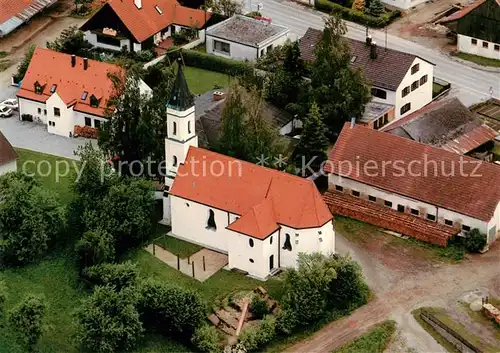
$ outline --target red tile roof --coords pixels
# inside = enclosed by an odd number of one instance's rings
[[[17,153],[9,142],[2,133],[0,130],[0,165],[3,165],[13,161],[16,160],[18,156]]]
[[[74,106],[74,110],[96,115],[103,116],[106,108],[106,103],[113,91],[113,85],[111,81],[108,77],[108,73],[123,74],[122,69],[118,66],[108,63],[92,60],[88,60],[88,68],[84,71],[83,64],[83,58],[76,56],[76,65],[72,68],[71,61],[71,55],[61,53],[46,49],[36,48],[34,54],[22,83],[21,87],[17,94],[18,97],[45,103],[44,102],[53,94],[50,91],[53,84],[57,85],[55,91],[68,106]],[[100,98],[99,107],[92,107],[90,104],[90,98],[93,94],[98,100]],[[35,82],[38,82],[45,87],[41,95],[35,93]],[[83,92],[88,92],[86,99],[82,101],[82,96]]]
[[[335,174],[394,193],[437,206],[485,221],[490,221],[500,201],[500,167],[494,164],[481,161],[407,139],[357,125],[352,128],[346,123],[334,147],[329,154],[329,161],[324,168],[326,172]]]
[[[227,228],[261,239],[265,238],[277,229],[277,224],[282,224],[297,229],[319,227],[331,220],[332,216],[315,185],[312,181],[236,159],[196,147],[190,147],[184,164],[180,166],[172,187],[170,194],[242,216]]]
[[[465,7],[449,16],[448,16],[437,21],[437,23],[448,23],[459,19],[463,17],[469,13],[476,8],[483,4],[486,0],[479,0],[470,5]]]
[[[119,17],[138,42],[142,42],[164,29],[171,24],[175,24],[187,27],[200,28],[210,19],[211,13],[196,9],[181,6],[176,0],[142,0],[142,8],[138,9],[135,5],[133,0],[109,0],[108,3],[114,11]],[[160,9],[162,13],[159,13],[156,7]]]

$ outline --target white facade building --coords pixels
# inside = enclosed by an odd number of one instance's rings
[[[284,44],[289,37],[289,30],[285,27],[272,24],[266,21],[251,18],[241,15],[236,15],[224,21],[207,28],[206,33],[206,52],[212,54],[228,58],[240,60],[255,60],[263,56],[269,52],[275,47]]]
[[[410,9],[416,6],[426,2],[428,0],[382,0],[382,3],[398,9],[401,10],[405,11]]]
[[[228,267],[239,269],[258,279],[265,279],[282,267],[295,267],[300,252],[329,254],[335,252],[335,235],[332,216],[312,181],[208,151],[197,147],[198,141],[194,128],[195,116],[193,99],[189,91],[181,68],[179,68],[171,100],[167,107],[168,136],[165,140],[167,172],[164,200],[164,217],[163,222],[173,227],[170,235],[228,255]]]
[[[457,48],[459,52],[461,52],[476,55],[494,59],[500,60],[500,43],[496,43],[475,38],[461,34],[457,34]]]

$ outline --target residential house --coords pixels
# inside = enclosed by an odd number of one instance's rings
[[[85,34],[85,38],[93,45],[100,48],[119,51],[123,49],[136,52],[141,50],[152,49],[156,46],[167,47],[173,44],[172,35],[179,32],[183,29],[196,29],[198,37],[204,38],[204,27],[213,15],[205,11],[181,6],[176,0],[107,0],[109,1],[80,28]]]
[[[228,255],[228,268],[241,270],[256,278],[265,279],[283,267],[295,267],[299,253],[320,252],[326,254],[334,252],[335,236],[331,214],[312,181],[212,152],[198,147],[198,139],[195,129],[195,112],[194,99],[189,91],[181,66],[174,84],[172,97],[167,107],[167,137],[165,141],[167,172],[165,183],[163,223],[172,225],[171,235],[176,237]]]
[[[5,173],[13,172],[17,171],[17,161],[18,157],[17,153],[0,130],[0,175],[7,174]]]
[[[456,97],[433,102],[419,110],[389,125],[385,126],[382,130],[383,131],[419,142],[437,147],[460,154],[466,154],[474,157],[483,156],[482,159],[492,160],[493,155],[480,148],[488,144],[493,144],[494,138],[500,134],[487,125],[478,117],[460,102]]]
[[[285,27],[273,24],[269,21],[256,19],[241,15],[234,15],[234,16],[212,26],[206,30],[206,52],[212,54],[228,58],[240,60],[255,60],[263,56],[272,50],[276,46],[284,44],[289,35],[289,29]]]
[[[402,233],[443,246],[456,234],[466,236],[474,228],[487,235],[488,244],[494,242],[500,234],[500,167],[494,164],[476,160],[472,158],[395,135],[371,129],[358,125],[345,125],[334,147],[329,154],[329,160],[324,169],[328,174],[329,192],[325,195],[325,199],[333,212],[359,219],[397,232]]]
[[[376,130],[381,128],[386,125],[390,122],[394,120],[394,106],[390,104],[382,103],[374,101],[371,101],[366,104],[365,109],[363,115],[359,120],[359,124],[363,125]]]
[[[0,37],[3,37],[10,33],[23,24],[29,21],[35,15],[57,2],[57,0],[0,0]]]
[[[500,60],[500,0],[479,0],[468,6],[441,20],[438,22],[447,26],[457,34],[457,50],[461,52]]]
[[[70,137],[75,134],[75,127],[82,126],[98,129],[106,119],[106,112],[107,102],[112,94],[114,87],[109,75],[125,76],[123,70],[118,66],[112,64],[66,54],[46,49],[37,48],[34,53],[17,95],[19,104],[20,119],[46,124],[49,133]],[[141,80],[141,92],[147,92],[151,90]]]
[[[432,101],[432,93],[434,64],[418,56],[387,48],[380,48],[368,37],[365,42],[346,38],[350,45],[352,54],[351,65],[362,70],[367,81],[372,87],[373,102],[394,105],[394,119],[396,120],[419,109]],[[301,56],[304,60],[312,62],[315,58],[315,48],[322,35],[322,31],[310,27],[300,41]]]

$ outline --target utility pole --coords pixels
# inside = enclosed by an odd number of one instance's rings
[[[387,26],[385,26],[385,49],[387,52]]]

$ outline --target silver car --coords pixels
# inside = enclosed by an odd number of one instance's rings
[[[19,108],[17,99],[8,99],[0,103],[0,106],[5,106],[14,110],[18,110],[18,108]]]
[[[6,106],[0,106],[0,117],[4,118],[12,116],[13,112],[14,111],[10,108]]]

